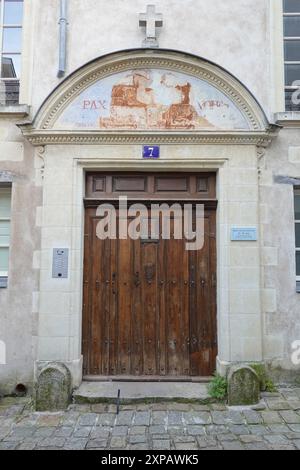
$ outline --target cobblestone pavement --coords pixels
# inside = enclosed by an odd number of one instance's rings
[[[260,405],[250,408],[228,408],[222,405],[159,404],[122,406],[118,417],[115,405],[71,405],[66,413],[36,413],[31,410],[28,401],[17,399],[3,399],[0,403],[0,450],[84,450],[106,449],[115,450],[193,450],[300,450],[300,389],[281,389],[279,394],[264,394]]]

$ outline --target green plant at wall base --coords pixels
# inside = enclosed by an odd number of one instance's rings
[[[276,393],[278,391],[275,385],[272,380],[268,377],[265,366],[262,364],[251,364],[250,366],[256,373],[257,374],[260,381],[261,391],[266,392],[272,393]]]
[[[215,374],[215,375],[210,384],[208,390],[210,396],[214,399],[215,399],[219,401],[223,401],[226,399],[227,395],[228,386],[226,378],[225,378],[218,374]]]

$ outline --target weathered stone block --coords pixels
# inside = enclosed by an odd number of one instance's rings
[[[60,363],[50,363],[42,369],[38,377],[36,388],[36,411],[58,411],[67,409],[71,399],[71,382],[72,384],[71,374],[68,368],[64,365]]]
[[[257,374],[251,367],[246,366],[244,367],[236,367],[232,368],[229,374],[228,381],[228,397],[230,406],[253,405],[258,403],[260,399],[260,382]]]

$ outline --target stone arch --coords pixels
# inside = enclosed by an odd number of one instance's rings
[[[261,144],[257,138],[263,139],[275,130],[275,126],[270,125],[262,108],[247,88],[229,72],[206,60],[187,54],[166,50],[147,50],[141,49],[114,53],[94,60],[73,73],[60,84],[43,103],[32,123],[21,125],[22,131],[33,144],[40,145],[55,143],[74,143],[139,142],[140,137],[150,133],[152,141],[155,135],[158,142],[160,137],[170,135],[170,142],[181,141],[187,143],[193,143],[197,140],[207,143],[214,138],[217,143],[225,143],[224,136],[231,137],[231,144],[246,139],[251,143]]]

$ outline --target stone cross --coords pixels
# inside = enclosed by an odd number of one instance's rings
[[[159,47],[156,35],[156,28],[163,26],[163,15],[156,13],[155,9],[155,5],[147,5],[147,12],[140,14],[139,25],[141,27],[146,27],[146,38],[143,42],[143,47],[150,48],[155,47]]]

